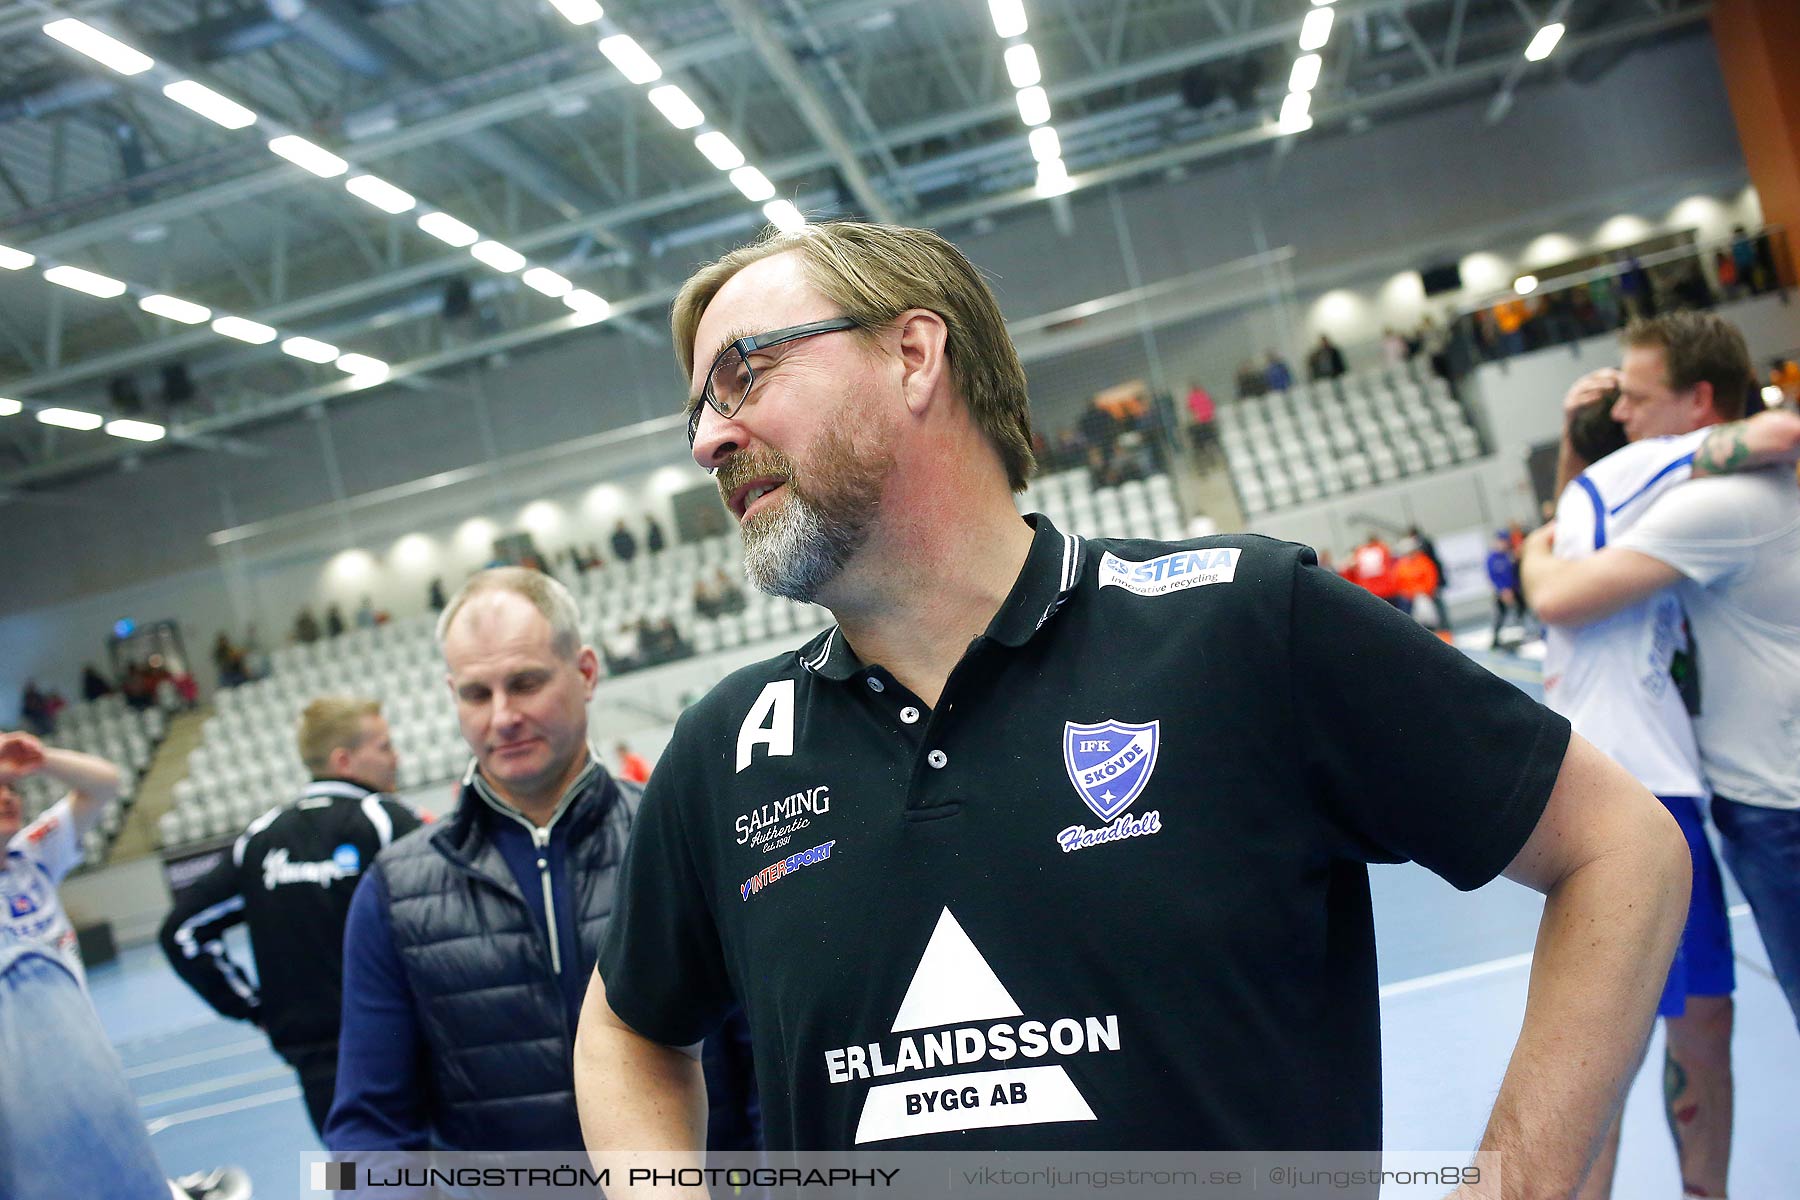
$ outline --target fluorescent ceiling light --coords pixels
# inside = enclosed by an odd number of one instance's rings
[[[285,354],[308,361],[321,364],[334,361],[339,357],[339,351],[337,347],[309,337],[297,336],[283,340],[280,348]]]
[[[1045,197],[1060,195],[1072,190],[1073,185],[1069,177],[1066,166],[1062,159],[1057,158],[1039,162],[1035,187],[1038,194]]]
[[[44,278],[49,282],[101,298],[113,298],[125,293],[128,285],[118,280],[73,266],[59,265],[44,270]]]
[[[997,35],[1004,40],[1023,35],[1027,30],[1028,24],[1022,0],[989,0],[990,11]]]
[[[322,178],[332,178],[345,173],[349,169],[346,160],[296,135],[283,135],[268,142],[269,150]]]
[[[0,398],[0,416],[12,416],[22,412],[23,406],[19,401],[8,398]]]
[[[1289,84],[1291,92],[1310,92],[1315,88],[1321,75],[1322,59],[1319,54],[1313,53],[1300,56],[1295,61],[1291,70]]]
[[[1031,131],[1028,138],[1031,151],[1035,160],[1041,163],[1053,159],[1061,157],[1061,151],[1059,135],[1053,126],[1045,125]]]
[[[594,0],[549,0],[553,7],[571,23],[579,26],[593,23],[603,17],[603,7]]]
[[[155,65],[152,58],[81,21],[70,17],[48,23],[42,28],[45,34],[79,52],[124,75],[131,76],[143,73]]]
[[[382,211],[395,215],[410,211],[416,206],[417,201],[413,195],[394,185],[373,175],[358,175],[347,180],[345,186],[347,191]]]
[[[1514,281],[1514,292],[1521,296],[1527,295],[1536,290],[1539,285],[1539,279],[1534,275],[1527,274],[1519,277]]]
[[[648,94],[649,99],[675,128],[682,130],[692,129],[704,123],[705,117],[702,111],[678,85],[668,84],[651,89]]]
[[[37,261],[35,255],[6,246],[0,244],[0,269],[15,271],[30,267]]]
[[[209,320],[212,311],[204,306],[165,294],[155,294],[139,299],[139,307],[144,311],[186,324],[199,324]]]
[[[746,158],[726,134],[716,131],[709,131],[696,137],[695,145],[714,167],[720,170],[731,170],[744,164]]]
[[[1040,86],[1021,88],[1017,93],[1017,102],[1022,122],[1028,127],[1040,125],[1048,121],[1051,115],[1050,103],[1045,89]]]
[[[167,85],[162,89],[165,96],[177,103],[228,129],[241,129],[255,124],[258,118],[255,112],[193,80],[180,80]]]
[[[143,442],[151,442],[162,440],[166,434],[166,428],[160,424],[130,419],[116,419],[105,423],[104,431],[113,436]]]
[[[1541,28],[1534,37],[1525,51],[1525,57],[1532,62],[1541,61],[1549,56],[1553,51],[1565,32],[1565,26],[1561,23],[1552,23]]]
[[[1284,99],[1280,112],[1279,123],[1284,131],[1298,132],[1311,126],[1310,109],[1310,94],[1306,92],[1290,92]]]
[[[1026,88],[1039,84],[1041,79],[1041,70],[1034,48],[1028,44],[1019,44],[1009,47],[1004,54],[1004,60],[1011,84],[1016,88]]]
[[[1781,387],[1771,384],[1763,387],[1761,391],[1761,398],[1766,406],[1773,406],[1781,404],[1785,398]],[[16,401],[0,401],[0,414],[9,415],[18,411]],[[3,407],[8,403],[14,406],[10,411]]]
[[[219,334],[254,345],[263,345],[275,339],[277,332],[273,327],[241,317],[228,315],[216,318],[211,324],[211,328]]]
[[[1334,17],[1334,10],[1328,7],[1310,10],[1303,21],[1299,39],[1299,50],[1308,53],[1318,51],[1326,45],[1332,28]]]
[[[497,241],[488,240],[479,242],[471,248],[471,254],[480,261],[498,271],[508,273],[517,271],[526,264],[527,260],[524,255]]]
[[[610,303],[593,292],[583,289],[574,289],[562,297],[563,303],[582,318],[579,324],[590,324],[604,319],[612,312]]]
[[[765,204],[762,210],[767,220],[783,232],[794,232],[804,227],[807,223],[806,218],[790,200],[778,199]]]
[[[549,297],[559,298],[569,293],[574,288],[570,281],[556,272],[544,267],[535,267],[526,271],[521,278],[527,286]]]
[[[369,356],[355,353],[346,353],[337,358],[336,364],[339,369],[359,379],[377,381],[387,378],[391,369],[386,362]]]
[[[630,82],[641,85],[652,82],[662,76],[661,68],[649,54],[631,37],[625,34],[618,34],[600,39],[598,48]]]
[[[79,410],[60,408],[47,408],[37,411],[37,419],[44,424],[79,430],[91,430],[99,428],[103,423],[103,418],[99,415]]]
[[[753,166],[744,166],[731,171],[729,175],[730,180],[747,199],[754,203],[761,203],[771,199],[775,194],[774,185],[761,171]]]
[[[443,212],[429,212],[418,218],[417,225],[424,232],[456,248],[466,247],[479,240],[480,235],[474,228]]]

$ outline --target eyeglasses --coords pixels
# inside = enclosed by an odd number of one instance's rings
[[[858,322],[846,317],[827,319],[740,338],[725,346],[715,358],[707,376],[701,399],[727,420],[741,409],[756,379],[756,373],[748,361],[748,356],[755,352],[815,335],[858,328]],[[687,432],[690,449],[694,446],[704,406],[697,402],[689,410]]]

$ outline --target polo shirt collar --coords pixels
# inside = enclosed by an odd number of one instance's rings
[[[1080,538],[1059,532],[1042,513],[1024,517],[1034,530],[1033,541],[1021,573],[984,634],[989,639],[1014,648],[1024,645],[1075,592],[1087,550]],[[838,627],[833,628],[819,641],[799,651],[800,664],[814,674],[838,682],[846,681],[864,669]]]

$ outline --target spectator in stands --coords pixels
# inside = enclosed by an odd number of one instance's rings
[[[1741,285],[1747,286],[1752,294],[1758,294],[1762,290],[1758,269],[1758,258],[1756,246],[1743,225],[1735,225],[1732,230],[1730,253],[1736,280]]]
[[[1621,301],[1616,279],[1611,273],[1602,273],[1589,280],[1587,290],[1595,311],[1600,331],[1619,327],[1621,315]]]
[[[1394,571],[1395,559],[1391,547],[1372,529],[1364,541],[1351,551],[1343,577],[1369,591],[1376,596],[1400,608],[1399,593]]]
[[[590,543],[585,554],[585,566],[590,570],[600,569],[603,565],[603,561],[596,544]]]
[[[34,680],[28,680],[22,692],[20,707],[21,718],[28,730],[39,736],[49,736],[55,729],[55,715],[49,694],[39,688]]]
[[[113,686],[93,664],[86,664],[83,670],[82,688],[84,700],[90,703],[114,692]]]
[[[57,896],[56,886],[83,858],[83,837],[98,823],[123,786],[123,773],[112,763],[92,755],[46,746],[30,732],[0,733],[0,845],[5,845],[5,858],[0,863],[0,929],[52,951],[78,979],[83,976],[75,931]],[[14,785],[27,778],[40,775],[69,789],[63,797],[23,828],[23,800]]]
[[[572,1097],[574,1034],[586,982],[613,909],[617,873],[641,793],[617,782],[589,750],[588,708],[600,670],[594,649],[582,643],[576,601],[549,577],[510,567],[478,573],[452,600],[439,620],[437,636],[462,733],[475,759],[450,819],[400,839],[377,859],[352,901],[345,943],[344,1006],[338,1089],[324,1139],[332,1150],[577,1150],[583,1144]]]
[[[1518,643],[1504,644],[1500,638],[1509,612],[1517,621],[1521,642],[1527,636],[1526,611],[1520,588],[1516,553],[1507,530],[1497,531],[1492,540],[1486,562],[1486,569],[1494,592],[1495,612],[1491,640],[1494,649],[1516,649]]]
[[[222,630],[216,636],[212,651],[212,658],[217,676],[219,688],[230,688],[238,686],[247,681],[247,672],[244,652],[232,643],[227,633]]]
[[[625,621],[610,637],[604,638],[602,650],[608,674],[616,676],[634,670],[643,665],[643,650],[637,625]]]
[[[1293,373],[1284,357],[1272,349],[1266,352],[1266,364],[1263,370],[1263,388],[1255,394],[1261,395],[1270,392],[1285,393],[1291,389],[1293,384]]]
[[[138,1103],[82,983],[80,972],[49,946],[13,932],[10,922],[0,922],[0,1063],[5,1063],[5,1086],[0,1089],[0,1195],[10,1200],[67,1200],[73,1196],[137,1200],[248,1200],[252,1186],[241,1168],[222,1168],[168,1181],[157,1163]]]
[[[1309,377],[1312,381],[1333,380],[1340,378],[1346,373],[1345,359],[1340,349],[1332,342],[1327,334],[1321,333],[1317,344],[1308,356],[1308,365]]]
[[[1251,399],[1265,394],[1268,389],[1265,371],[1253,360],[1245,360],[1240,366],[1235,378],[1236,397],[1240,400]]]
[[[1737,299],[1744,291],[1745,285],[1740,277],[1736,261],[1729,248],[1719,248],[1713,256],[1713,269],[1721,292],[1725,300],[1730,301]]]
[[[430,582],[428,589],[428,608],[434,613],[442,612],[447,602],[441,577],[434,577]]]
[[[646,548],[649,553],[654,555],[663,551],[666,546],[666,540],[663,528],[653,515],[647,518],[646,525]]]
[[[362,598],[354,615],[354,623],[358,629],[374,629],[378,623],[377,615],[371,596],[366,593]]]
[[[309,606],[301,609],[296,618],[294,637],[297,642],[304,644],[310,644],[318,641],[321,635],[320,624]]]
[[[615,744],[615,751],[620,764],[619,779],[641,785],[648,782],[651,772],[651,766],[644,757],[634,752],[626,742],[620,741]]]
[[[1098,452],[1099,471],[1103,473],[1110,469],[1117,440],[1122,431],[1120,423],[1112,413],[1097,403],[1090,401],[1078,418],[1078,427],[1089,453],[1091,469],[1094,465],[1094,455]]]
[[[1636,255],[1627,255],[1622,258],[1622,268],[1619,273],[1619,288],[1624,316],[1628,318],[1647,318],[1656,315],[1657,305],[1653,282]]]
[[[126,703],[135,710],[142,711],[155,706],[155,681],[141,661],[131,660],[127,664],[124,678],[121,685],[121,691]]]
[[[1208,391],[1198,381],[1190,383],[1186,398],[1186,404],[1190,419],[1190,436],[1196,457],[1206,457],[1216,452],[1219,444],[1216,407]]]
[[[1416,524],[1412,524],[1407,532],[1415,547],[1429,562],[1436,576],[1437,583],[1430,591],[1430,598],[1439,615],[1439,629],[1448,629],[1450,622],[1443,600],[1443,589],[1446,581],[1444,567],[1433,540]]]
[[[622,564],[628,564],[637,555],[637,540],[621,518],[617,523],[611,538],[611,544],[616,560]]]
[[[725,615],[733,615],[743,612],[747,604],[743,588],[727,574],[722,567],[715,571],[714,584],[714,596],[720,612]]]
[[[1419,623],[1435,632],[1445,628],[1436,598],[1441,586],[1440,573],[1434,559],[1423,553],[1415,541],[1403,546],[1394,566],[1395,606],[1413,616]]]
[[[707,577],[703,576],[696,580],[693,591],[693,601],[696,612],[702,617],[713,618],[719,616],[717,593],[713,581]]]
[[[1412,352],[1407,339],[1390,326],[1383,329],[1382,344],[1384,363],[1390,368],[1400,368],[1410,359]]]
[[[347,627],[339,605],[334,601],[327,608],[325,619],[325,631],[327,636],[331,638],[337,638],[345,632]]]
[[[175,972],[223,1017],[250,1022],[266,1032],[275,1051],[297,1072],[312,1127],[322,1136],[337,1077],[344,931],[352,896],[369,866],[390,842],[421,825],[412,808],[386,795],[397,787],[398,758],[378,700],[330,697],[313,700],[302,713],[298,728],[298,752],[313,780],[297,798],[258,817],[209,871],[180,892],[160,931],[161,946]],[[247,921],[257,983],[230,957],[224,938],[227,929]]]

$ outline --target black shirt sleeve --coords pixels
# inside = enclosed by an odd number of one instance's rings
[[[245,907],[233,854],[228,850],[212,868],[178,894],[173,908],[161,927],[159,941],[173,969],[197,994],[224,1017],[255,1022],[260,1016],[260,997],[243,968],[226,953],[224,931],[245,920]]]
[[[1308,551],[1296,563],[1292,586],[1290,664],[1298,753],[1330,819],[1348,836],[1351,852],[1369,861],[1416,861],[1464,891],[1491,881],[1517,855],[1535,827],[1557,778],[1572,733],[1567,721],[1427,632],[1383,600],[1315,565]]]
[[[689,1045],[700,1041],[717,1027],[734,1001],[717,929],[702,873],[697,869],[683,811],[684,802],[699,801],[697,773],[682,768],[698,756],[680,750],[681,726],[645,789],[627,848],[621,874],[618,901],[599,954],[597,969],[605,984],[608,1002],[618,1016],[643,1036],[666,1045]]]

